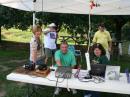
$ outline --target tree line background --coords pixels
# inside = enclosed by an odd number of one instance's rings
[[[81,34],[81,36],[86,33],[88,32],[88,15],[76,14],[66,14],[52,13],[40,12],[35,14],[38,19],[40,19],[40,23],[46,25],[52,22],[56,23],[58,26],[59,31],[62,30],[67,29],[71,36],[72,35]],[[108,31],[110,31],[110,33],[114,33],[117,40],[120,41],[125,39],[126,40],[130,40],[130,17],[129,15],[125,16],[117,15],[118,16],[114,15],[107,16],[99,15],[91,15],[91,22],[92,32],[94,32],[97,30],[99,22],[100,23],[104,23]],[[10,8],[0,5],[0,42],[1,40],[1,27],[5,28],[6,29],[10,29],[8,28],[14,27],[19,29],[26,30],[32,25],[32,12],[27,12],[15,9]]]

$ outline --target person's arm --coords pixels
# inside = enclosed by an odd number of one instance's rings
[[[109,32],[108,33],[108,42],[109,48],[108,49],[110,53],[112,46],[112,39]]]
[[[58,51],[56,51],[55,54],[55,59],[56,63],[58,66],[62,66],[61,60],[60,59],[60,55]]]
[[[104,64],[108,65],[109,63],[109,61],[107,57],[106,56],[102,56],[102,60],[100,64]]]
[[[96,35],[97,31],[94,35],[93,40],[92,41],[94,45],[97,41],[97,33]]]
[[[59,66],[63,66],[62,65],[60,60],[56,60],[56,64]]]
[[[111,52],[112,46],[112,41],[109,41],[109,50],[108,48],[109,52]]]
[[[36,63],[37,55],[37,51],[34,51],[33,49],[32,54],[32,59],[33,63]]]
[[[36,63],[37,57],[37,46],[35,41],[33,40],[34,41],[30,42],[30,47],[31,53],[30,51],[31,55],[30,53],[31,57],[31,60],[29,60],[34,62],[32,63]]]
[[[44,33],[45,35],[49,33],[49,31],[47,32],[46,30]]]
[[[44,30],[43,31],[43,32],[45,35],[49,33],[50,31],[48,28]]]

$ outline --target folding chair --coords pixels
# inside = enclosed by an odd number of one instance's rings
[[[80,57],[80,60],[82,64],[82,55],[80,50],[76,50],[74,46],[73,45],[69,45],[68,47],[68,51],[69,49],[76,57]]]

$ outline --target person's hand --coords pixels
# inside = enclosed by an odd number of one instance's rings
[[[93,65],[94,64],[98,64],[99,62],[95,60],[92,60]]]
[[[63,66],[59,64],[58,67],[59,67]]]

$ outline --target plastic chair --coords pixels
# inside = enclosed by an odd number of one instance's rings
[[[74,46],[73,45],[69,45],[68,47],[68,51],[69,49],[76,57],[80,57],[81,62],[82,64],[82,55],[80,50],[76,50]]]

